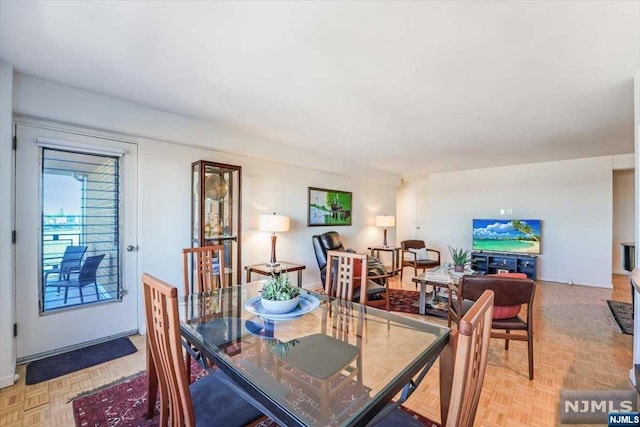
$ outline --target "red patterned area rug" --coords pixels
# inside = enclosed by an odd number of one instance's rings
[[[140,373],[117,384],[101,388],[97,391],[91,392],[73,400],[72,404],[75,422],[77,427],[109,427],[113,426],[124,427],[159,426],[158,406],[160,402],[156,402],[156,416],[148,421],[146,417],[147,393],[147,377],[145,373]],[[440,425],[417,413],[406,408],[400,408],[428,427],[440,427]],[[276,423],[268,419],[260,423],[257,427],[277,427]],[[198,369],[191,369],[196,379],[206,375],[205,371],[198,367]]]
[[[405,290],[389,289],[390,297],[390,310],[393,311],[414,314],[419,314],[419,300],[420,292],[416,291]],[[441,308],[440,309],[427,305],[425,311],[427,315],[435,316],[441,318],[447,318],[446,304],[441,304]],[[439,301],[443,301],[446,303],[447,297],[439,296]],[[427,296],[427,301],[430,301],[432,294],[428,293]]]

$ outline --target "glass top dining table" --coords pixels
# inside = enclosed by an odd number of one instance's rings
[[[276,319],[264,312],[259,301],[262,280],[211,292],[184,297],[179,305],[181,335],[228,376],[231,384],[254,400],[279,424],[289,426],[339,425],[343,426],[362,425],[379,420],[391,407],[387,404],[402,390],[397,405],[406,399],[431,367],[448,341],[449,331],[447,327],[410,318],[363,305],[328,299],[322,295],[302,289],[300,306],[290,315],[275,315]]]

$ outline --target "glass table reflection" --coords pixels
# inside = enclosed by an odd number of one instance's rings
[[[289,320],[271,320],[251,313],[243,308],[246,301],[259,295],[260,281],[244,285],[229,287],[219,291],[188,296],[180,303],[181,334],[230,378],[231,382],[268,410],[268,415],[280,424],[289,426],[340,425],[363,425],[391,409],[387,404],[398,392],[403,391],[399,404],[407,398],[435,361],[447,342],[449,333],[448,328],[361,305],[327,300],[324,296],[305,290],[301,291],[320,300],[319,308]]]

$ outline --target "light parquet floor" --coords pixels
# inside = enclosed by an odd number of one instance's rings
[[[612,326],[606,303],[607,298],[630,303],[629,283],[625,275],[613,275],[614,289],[602,289],[545,282],[538,282],[535,309],[535,379],[531,382],[528,377],[526,342],[512,342],[508,352],[504,351],[503,341],[492,339],[487,370],[475,425],[491,427],[506,426],[554,426],[559,424],[558,407],[559,394],[562,389],[585,390],[625,389],[629,387],[628,375],[632,362],[632,336],[621,334]],[[30,386],[24,385],[25,366],[17,367],[20,378],[17,384],[0,390],[0,426],[74,426],[70,398],[145,369],[145,337],[133,336],[131,341],[140,349],[135,354],[39,384]],[[439,401],[438,370],[436,365],[405,405],[435,420],[439,420]],[[395,278],[390,285],[395,288],[416,289],[406,276],[404,284]]]

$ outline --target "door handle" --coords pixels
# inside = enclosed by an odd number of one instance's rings
[[[138,248],[137,246],[133,245],[128,245],[126,248],[127,251],[130,252],[136,251]]]

